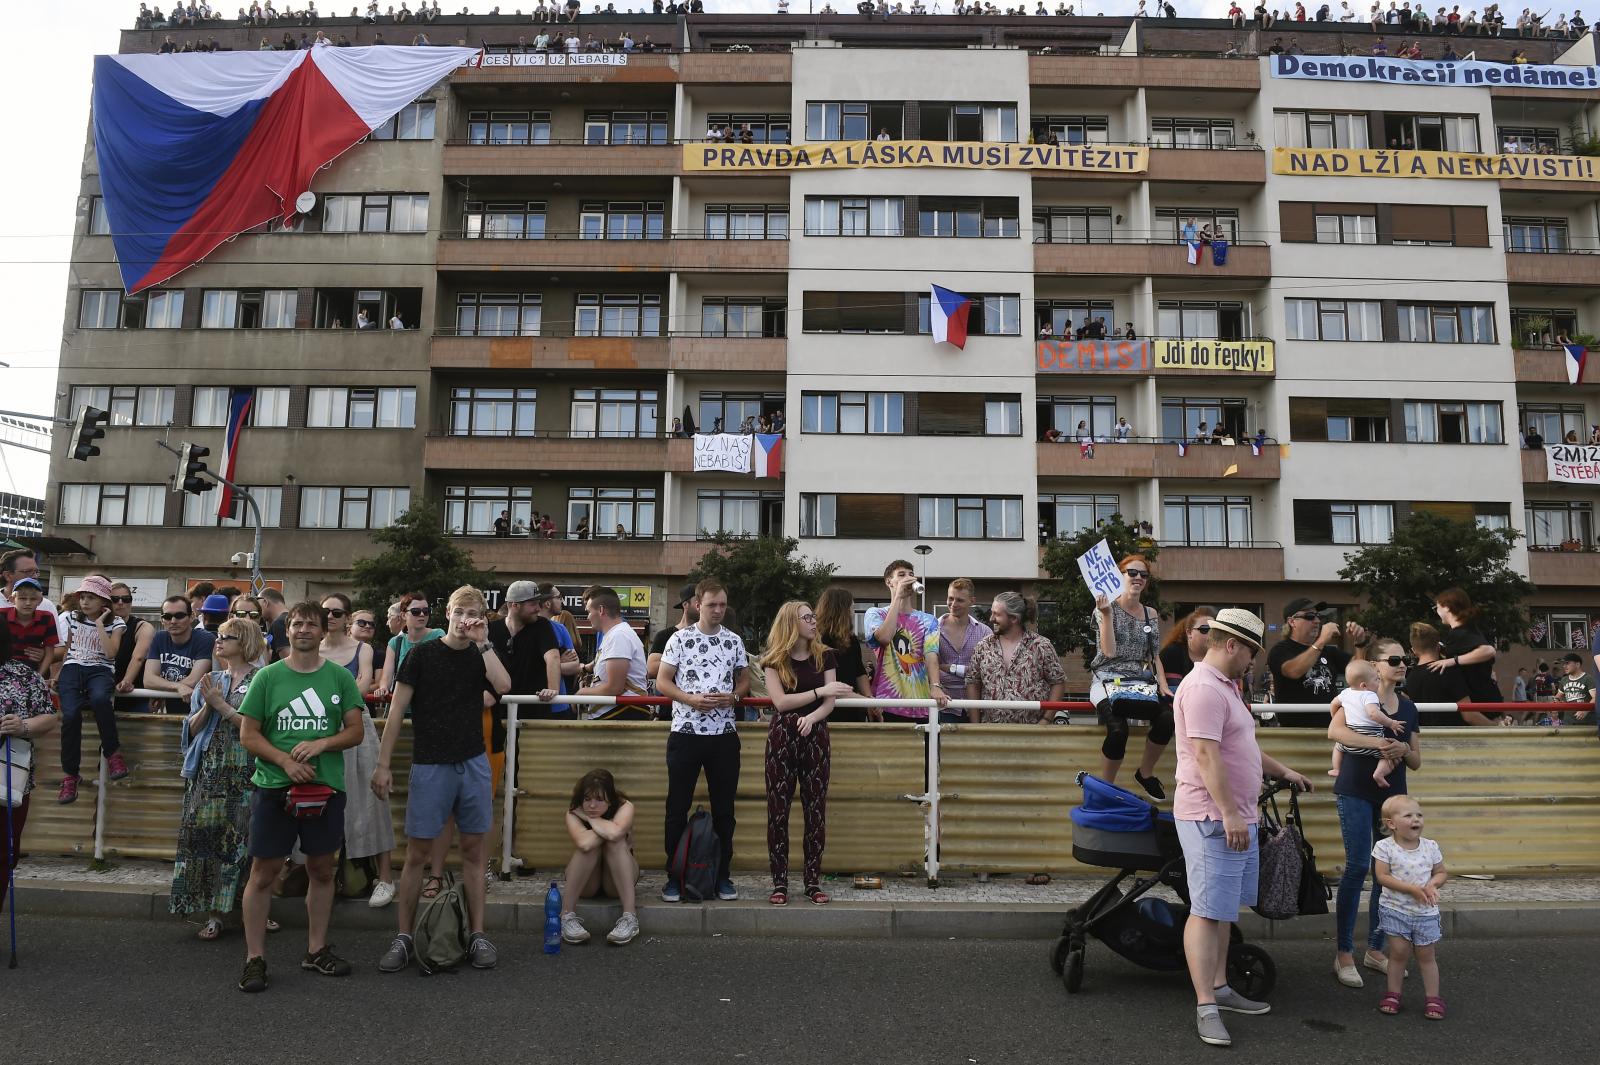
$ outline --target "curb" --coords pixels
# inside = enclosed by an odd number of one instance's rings
[[[796,896],[786,907],[774,907],[761,900],[670,904],[639,899],[639,923],[651,936],[725,935],[870,939],[1043,939],[1059,935],[1069,907],[1058,904],[902,902],[834,902],[819,908]],[[1600,901],[1461,903],[1441,910],[1446,937],[1480,939],[1600,935]],[[17,883],[21,912],[38,915],[170,921],[167,890],[135,885],[87,885],[61,881],[20,879]],[[1245,911],[1238,922],[1246,939],[1299,941],[1333,938],[1333,915],[1275,923]],[[486,906],[486,931],[543,934],[543,898],[519,900],[496,899],[492,892]],[[393,927],[393,908],[374,910],[360,900],[338,900],[333,920],[339,927],[384,931]],[[616,902],[585,902],[577,910],[593,932],[603,932],[621,913]],[[274,898],[271,914],[286,926],[303,927],[306,915],[299,899]]]

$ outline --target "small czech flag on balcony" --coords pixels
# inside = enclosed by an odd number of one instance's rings
[[[1252,455],[1258,457],[1262,455],[1264,446],[1262,441],[1258,439],[1252,439],[1250,443]]]
[[[935,343],[949,343],[963,351],[968,334],[968,320],[972,304],[971,299],[961,294],[934,284],[931,289],[930,310],[930,320],[932,336]]]
[[[1179,440],[1177,443],[1177,455],[1181,458],[1186,456],[1189,445],[1188,440]]]
[[[1581,382],[1586,365],[1587,349],[1583,345],[1573,344],[1563,345],[1566,355],[1566,368],[1569,384],[1575,385]]]
[[[754,475],[758,478],[778,478],[782,474],[783,436],[779,434],[755,434],[751,458]]]

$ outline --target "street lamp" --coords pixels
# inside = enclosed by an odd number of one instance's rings
[[[929,576],[925,570],[926,557],[934,550],[930,545],[918,544],[912,549],[923,559],[918,569],[923,571],[921,575],[919,597],[920,595],[920,610],[926,614],[926,587]]]

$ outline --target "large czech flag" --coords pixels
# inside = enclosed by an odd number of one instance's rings
[[[293,219],[297,197],[308,189],[317,171],[369,134],[432,85],[479,54],[475,48],[375,46],[343,48],[323,46],[311,50],[97,56],[94,63],[93,124],[102,193],[125,288],[131,294],[164,281],[196,263],[230,237],[275,218]]]
[[[968,320],[973,302],[969,297],[937,285],[931,285],[930,322],[932,337],[935,343],[947,342],[963,350],[968,334]]]

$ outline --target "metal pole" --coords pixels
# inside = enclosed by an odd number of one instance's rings
[[[106,762],[103,753],[99,760],[99,770],[97,782],[96,811],[94,833],[94,862],[97,867],[104,862],[104,838],[106,817],[107,795],[109,785]]]
[[[517,761],[518,706],[514,703],[507,703],[506,750],[504,765],[504,779],[502,783],[504,794],[504,808],[502,822],[502,855],[501,872],[502,878],[508,880],[512,878],[513,870],[522,866],[521,860],[512,857],[513,825],[516,792]]]
[[[938,717],[939,709],[935,706],[930,708],[927,726],[927,817],[929,833],[926,861],[926,881],[928,888],[938,887],[939,861],[940,794],[939,783],[939,738],[942,727]]]

